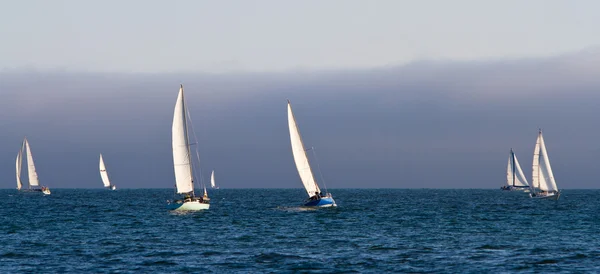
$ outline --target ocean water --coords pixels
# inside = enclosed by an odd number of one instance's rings
[[[14,190],[0,189],[0,273],[26,272],[117,273],[257,273],[280,272],[347,273],[424,272],[451,273],[490,273],[513,272],[545,273],[600,272],[600,190],[564,190],[559,201],[532,200],[525,193],[494,190],[371,189],[331,189],[339,207],[310,210],[299,207],[306,194],[300,189],[226,189],[209,191],[212,201],[210,211],[177,213],[165,209],[166,200],[172,198],[172,189],[120,189],[116,191],[73,189],[54,189],[51,196],[18,193]]]

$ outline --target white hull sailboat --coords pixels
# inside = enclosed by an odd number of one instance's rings
[[[290,101],[288,100],[287,108],[288,112],[288,125],[290,133],[291,146],[294,160],[297,169],[301,180],[308,194],[309,198],[304,204],[305,206],[328,207],[337,206],[331,194],[326,191],[326,195],[322,193],[313,174],[299,130],[292,110]]]
[[[16,162],[16,170],[17,190],[28,192],[41,192],[46,195],[50,195],[51,193],[50,189],[45,186],[40,186],[39,181],[30,147],[28,140],[25,137],[21,147],[17,155]],[[29,185],[29,189],[22,189],[22,185],[21,174],[23,153],[25,153],[27,157],[27,165]]]
[[[534,198],[538,198],[558,200],[561,194],[557,187],[551,167],[541,129],[540,128],[534,150],[532,170],[532,183],[530,197]]]
[[[530,187],[521,168],[517,158],[512,148],[510,151],[507,168],[507,182],[505,186],[501,187],[502,190],[515,191],[517,190],[526,192],[530,192]]]
[[[215,174],[214,170],[212,170],[211,175],[211,188],[214,189],[220,189],[218,188],[220,187],[216,186],[215,179]]]
[[[176,193],[182,197],[173,201],[167,201],[167,208],[173,210],[189,211],[204,210],[209,209],[210,205],[210,201],[204,186],[204,195],[200,197],[195,196],[194,189],[194,176],[190,145],[188,133],[188,112],[185,103],[183,86],[181,84],[175,107],[172,128],[172,144]]]
[[[111,184],[109,179],[107,171],[104,163],[102,154],[100,154],[99,167],[101,179],[102,179],[104,187],[111,190],[116,190],[116,185]]]

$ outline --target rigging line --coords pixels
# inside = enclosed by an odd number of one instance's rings
[[[313,151],[313,156],[314,156],[321,179],[321,180],[323,183],[324,189],[325,187],[325,192],[328,193],[328,192],[324,178],[320,168],[320,165],[318,159],[316,155],[316,152],[314,147],[311,147],[312,153]]]
[[[194,129],[193,124],[189,110],[186,105],[187,120],[188,119],[189,120],[191,129],[192,129],[192,133],[194,137],[194,144],[196,144],[195,153],[196,151],[196,157],[198,161],[198,169],[199,177],[196,173],[196,169],[193,169],[194,173],[194,174],[199,180],[200,188],[201,186],[204,190],[206,188],[202,174],[202,169],[200,163],[200,159],[198,149],[198,139]],[[188,144],[191,146],[192,144]]]

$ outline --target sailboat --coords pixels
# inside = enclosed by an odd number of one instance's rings
[[[28,140],[25,137],[21,147],[18,153],[16,160],[16,170],[17,190],[29,192],[41,192],[46,195],[52,194],[49,188],[45,186],[40,187],[39,183],[39,179],[37,174],[30,147]],[[26,153],[28,166],[27,164],[29,185],[29,189],[22,189],[22,181],[20,177],[21,176],[22,164],[23,153]]]
[[[323,194],[321,191],[313,174],[304,146],[292,109],[290,101],[288,100],[287,108],[288,112],[288,126],[289,128],[292,152],[296,167],[298,171],[301,180],[308,194],[309,198],[304,204],[304,206],[308,206],[327,207],[336,206],[336,204],[330,193]]]
[[[211,188],[214,189],[219,189],[219,188],[218,185],[217,187],[215,183],[214,170],[212,170],[211,177]]]
[[[553,174],[547,152],[541,129],[540,128],[534,150],[532,170],[532,183],[530,197],[535,198],[546,198],[558,200],[560,196],[560,192],[557,187]]]
[[[502,190],[510,190],[508,191],[521,190],[526,192],[530,192],[530,187],[525,177],[515,154],[512,148],[511,148],[508,161],[507,170],[507,185],[501,187]]]
[[[172,127],[172,145],[176,193],[180,195],[180,198],[173,201],[167,201],[167,208],[174,210],[200,210],[209,209],[210,201],[207,194],[206,187],[204,187],[204,195],[200,197],[195,196],[194,189],[194,176],[190,145],[188,134],[188,112],[185,104],[183,84],[181,85],[175,106]]]
[[[111,190],[116,190],[116,186],[110,183],[110,182],[106,168],[104,163],[102,154],[100,154],[99,166],[100,174],[102,180],[105,188],[107,188]]]

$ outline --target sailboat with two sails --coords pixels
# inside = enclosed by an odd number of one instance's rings
[[[552,171],[541,128],[538,134],[534,151],[532,170],[532,181],[530,197],[535,198],[544,198],[558,200],[561,193],[558,188]]]
[[[337,206],[331,194],[326,191],[325,194],[321,191],[313,174],[304,146],[292,109],[290,101],[288,100],[287,108],[288,112],[288,124],[290,136],[292,152],[296,167],[304,187],[308,194],[309,198],[304,204],[304,206],[326,207]]]
[[[191,147],[188,134],[188,124],[189,114],[185,102],[183,85],[181,85],[175,106],[172,127],[172,146],[175,180],[175,187],[178,198],[172,201],[167,201],[167,208],[173,210],[183,210],[192,211],[209,209],[211,203],[204,185],[204,196],[196,196],[194,189],[194,169],[191,156]],[[196,149],[196,156],[198,154]]]
[[[17,190],[25,192],[41,192],[46,195],[52,194],[49,188],[45,186],[40,187],[39,180],[36,170],[30,146],[28,141],[25,137],[21,147],[18,153],[16,159],[16,170]],[[24,152],[26,154],[29,185],[29,188],[25,189],[22,189],[22,184],[21,175],[23,156]]]
[[[517,158],[512,148],[511,148],[508,160],[507,171],[507,178],[506,185],[501,187],[502,190],[506,190],[511,191],[520,190],[526,192],[530,192],[530,187],[522,170],[519,163]]]
[[[116,190],[116,185],[110,183],[110,182],[106,168],[104,162],[102,154],[100,154],[99,167],[100,174],[104,187],[111,190]]]

